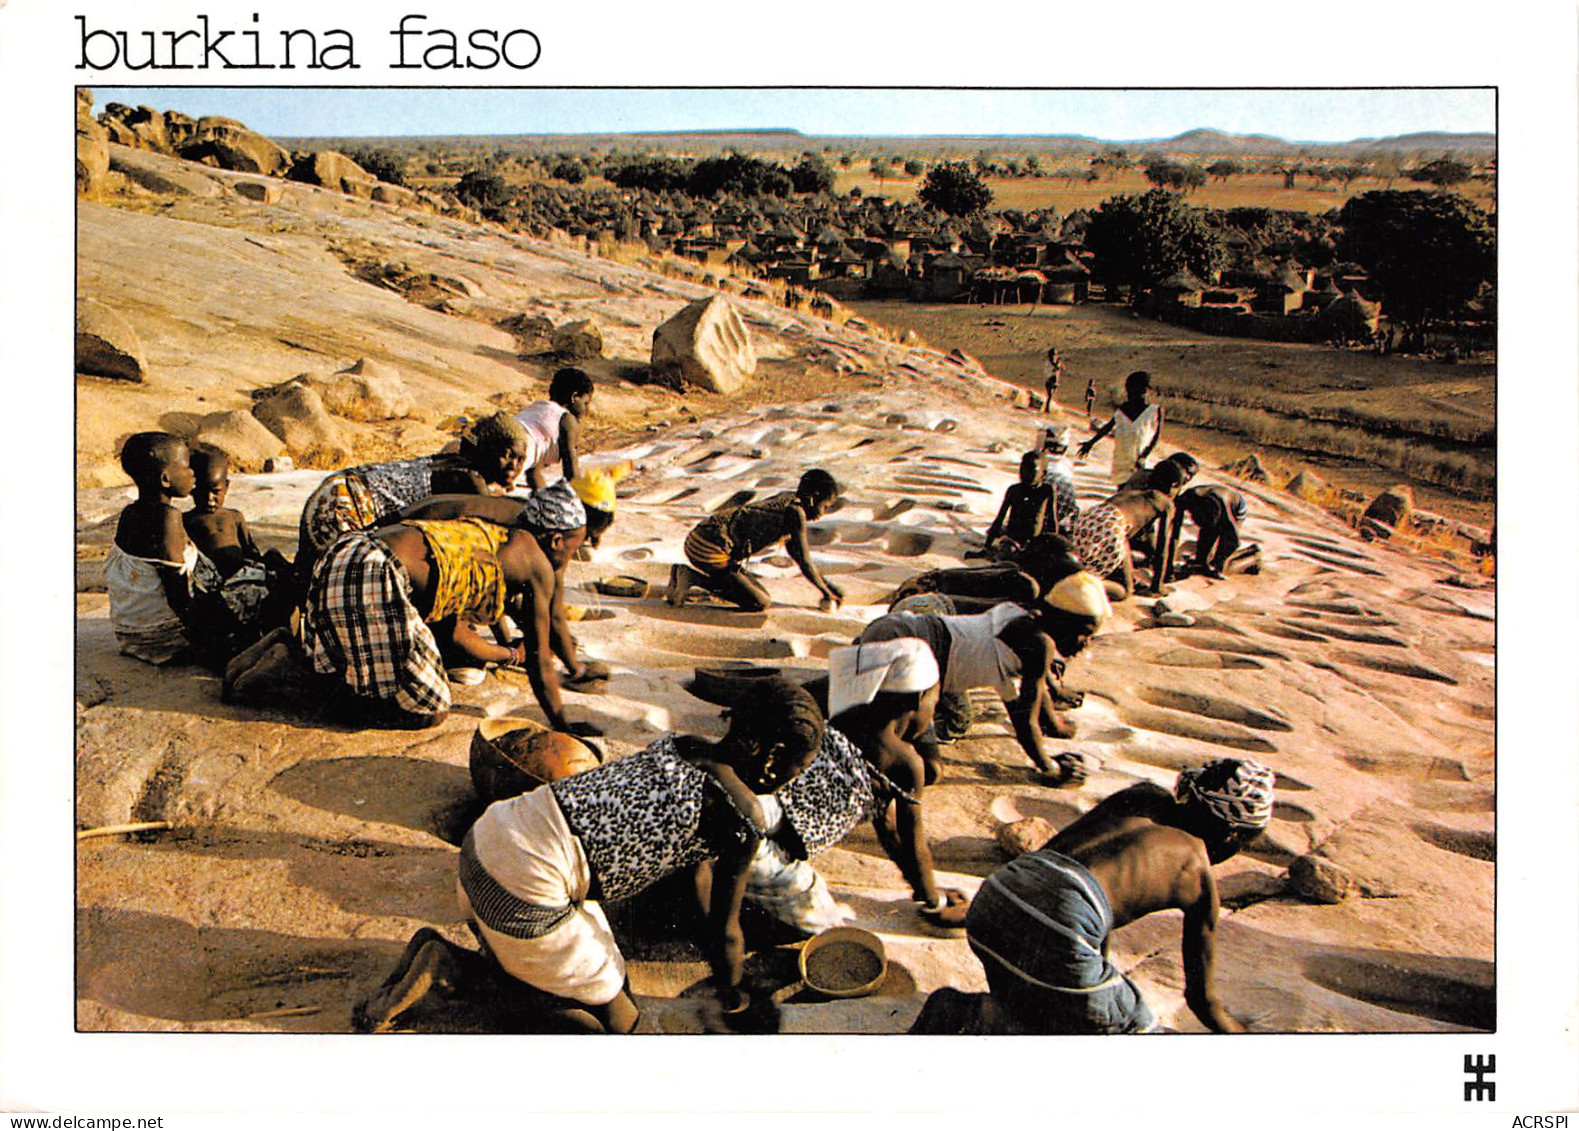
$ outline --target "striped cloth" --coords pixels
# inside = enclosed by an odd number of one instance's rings
[[[340,675],[354,694],[393,703],[408,714],[423,716],[446,712],[451,704],[450,689],[437,643],[411,599],[409,575],[384,541],[368,533],[354,532],[343,535],[316,565],[302,612],[300,634],[303,651],[317,673]]]
[[[1144,1032],[1156,1026],[1156,1019],[1133,983],[1113,966],[1103,948],[1114,921],[1107,896],[1101,885],[1080,862],[1046,848],[1022,855],[989,875],[970,905],[966,920],[967,942],[984,967],[994,998],[1009,1026],[1019,1032],[1104,1034]]]

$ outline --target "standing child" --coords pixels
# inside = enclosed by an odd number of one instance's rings
[[[1044,412],[1050,414],[1056,393],[1059,387],[1064,369],[1063,362],[1056,347],[1050,347],[1047,351],[1043,364],[1043,374],[1046,397]]]
[[[158,665],[189,656],[216,664],[250,641],[241,638],[245,627],[220,593],[224,582],[215,566],[188,537],[174,501],[191,495],[196,479],[187,445],[178,437],[165,432],[145,432],[132,435],[122,447],[121,465],[137,486],[138,498],[122,510],[104,570],[112,624],[121,652]]]
[[[1099,440],[1111,433],[1113,437],[1113,453],[1110,473],[1115,485],[1120,485],[1141,466],[1159,441],[1163,424],[1162,408],[1147,401],[1150,384],[1149,374],[1144,371],[1135,371],[1126,378],[1126,400],[1117,407],[1112,418],[1079,448],[1079,453],[1083,459]]]
[[[1085,394],[1085,411],[1088,421],[1092,421],[1095,397],[1096,394],[1095,389],[1094,377],[1088,379]]]
[[[525,428],[529,444],[526,462],[527,485],[535,490],[561,478],[572,480],[579,476],[578,453],[580,423],[590,409],[594,388],[591,378],[580,368],[566,367],[557,371],[551,380],[548,399],[531,403],[514,418]]]
[[[743,568],[747,560],[782,543],[805,577],[823,595],[818,607],[829,612],[842,603],[843,591],[823,577],[811,560],[806,541],[806,525],[827,511],[840,494],[838,484],[828,472],[814,468],[803,474],[795,492],[784,492],[704,518],[687,536],[683,549],[689,564],[677,564],[672,571],[667,599],[671,605],[682,605],[690,587],[698,583],[749,612],[766,610],[772,602],[765,588]]]

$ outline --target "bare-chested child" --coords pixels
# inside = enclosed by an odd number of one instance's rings
[[[781,544],[809,582],[823,595],[818,605],[824,612],[837,608],[844,598],[841,589],[824,578],[811,559],[806,540],[806,525],[827,512],[840,493],[833,476],[820,468],[804,472],[795,491],[781,493],[709,516],[692,529],[683,545],[688,564],[678,564],[672,569],[667,600],[671,605],[682,605],[692,585],[700,585],[752,613],[767,609],[772,601],[764,586],[743,568],[749,559]]]
[[[1249,569],[1259,556],[1259,549],[1253,544],[1241,545],[1240,526],[1247,512],[1246,500],[1238,490],[1222,485],[1211,484],[1188,488],[1175,499],[1169,550],[1163,580],[1173,575],[1173,560],[1183,522],[1187,517],[1197,525],[1198,535],[1192,568],[1196,573],[1219,579],[1231,564],[1236,568]]]
[[[1043,462],[1039,452],[1027,452],[1020,460],[1020,479],[1006,489],[1002,503],[986,534],[986,549],[996,554],[1012,556],[1043,530],[1053,500],[1053,489],[1044,482]]]
[[[991,1000],[946,989],[932,995],[911,1033],[1137,1033],[1156,1029],[1156,1019],[1134,983],[1115,968],[1107,955],[1110,932],[1153,912],[1173,909],[1184,912],[1182,947],[1186,1003],[1203,1025],[1218,1033],[1245,1032],[1245,1026],[1227,1011],[1213,983],[1219,899],[1211,866],[1226,861],[1263,831],[1272,816],[1274,771],[1250,760],[1223,759],[1181,772],[1173,794],[1147,781],[1108,797],[1037,850],[1025,854],[987,876],[966,915],[967,941],[986,971]]]
[[[188,536],[175,500],[191,496],[196,481],[187,444],[179,438],[163,431],[132,434],[121,450],[121,466],[137,486],[138,497],[121,512],[105,571],[113,629],[123,652],[157,664],[185,656],[211,663],[221,662],[250,640],[242,639],[246,609],[232,610],[222,594],[223,581],[217,569]]]
[[[217,449],[198,447],[190,451],[190,465],[196,479],[192,494],[194,507],[183,515],[183,526],[188,537],[210,558],[225,577],[229,577],[247,563],[262,563],[263,554],[254,540],[240,511],[224,506],[229,488],[229,455]]]
[[[1163,567],[1171,545],[1173,499],[1184,482],[1184,470],[1179,463],[1163,462],[1153,469],[1147,488],[1125,488],[1082,512],[1075,522],[1073,539],[1076,553],[1087,570],[1104,579],[1111,600],[1125,600],[1136,591],[1130,541],[1154,522],[1158,531],[1150,557],[1151,584],[1146,592],[1159,596],[1167,591],[1162,582]]]

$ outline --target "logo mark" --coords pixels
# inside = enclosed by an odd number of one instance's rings
[[[1464,1057],[1464,1072],[1466,1076],[1475,1076],[1474,1080],[1465,1082],[1463,1088],[1463,1101],[1495,1101],[1496,1087],[1494,1082],[1488,1081],[1487,1077],[1495,1073],[1496,1067],[1496,1055],[1470,1057],[1467,1053]]]

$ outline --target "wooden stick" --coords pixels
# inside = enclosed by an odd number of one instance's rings
[[[170,830],[174,827],[170,821],[152,821],[102,826],[81,830],[76,833],[76,839],[80,841],[88,838],[113,835]]]
[[[253,1020],[313,1015],[321,1011],[322,1006],[301,1006],[275,1009],[248,1014],[246,1019]]]

